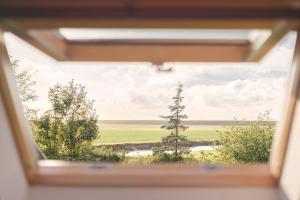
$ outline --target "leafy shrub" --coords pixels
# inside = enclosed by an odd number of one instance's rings
[[[93,158],[88,159],[91,160],[97,161],[110,162],[120,162],[124,160],[125,158],[125,152],[117,153],[119,152],[112,151],[114,150],[110,147],[107,147],[103,146],[101,147],[95,147],[92,153],[93,154]]]
[[[125,157],[125,160],[122,162],[128,165],[149,165],[153,163],[153,156],[151,155],[147,156],[143,156],[133,157]]]
[[[212,150],[210,151],[201,151],[196,153],[192,153],[194,160],[197,160],[198,164],[203,164],[208,165],[212,164],[223,165],[229,165],[237,163],[235,159],[226,157],[226,159],[220,151],[216,150]]]
[[[225,129],[225,130],[220,138],[221,147],[217,150],[222,157],[226,160],[231,160],[233,159],[240,163],[255,163],[268,162],[270,154],[271,147],[274,131],[274,122],[270,120],[270,112],[268,111],[263,114],[259,114],[258,120],[254,121],[246,121],[238,122],[234,125],[230,127]]]
[[[172,154],[163,153],[161,154],[155,154],[146,156],[130,157],[126,157],[124,161],[125,164],[134,165],[147,165],[160,163],[167,162],[183,162],[183,158],[180,154],[180,156]]]
[[[67,154],[59,156],[61,157],[59,158],[63,160],[78,161],[86,161],[113,162],[122,162],[125,158],[125,153],[121,153],[113,151],[113,149],[109,147],[101,146],[103,147],[95,147],[90,144],[87,144],[86,146],[82,148],[80,152],[79,151],[76,157],[76,158],[71,157]]]
[[[152,163],[169,162],[179,162],[183,160],[183,158],[182,154],[177,154],[179,155],[173,154],[164,153],[160,154],[156,154],[152,155]]]
[[[170,154],[164,153],[166,154],[155,154],[146,156],[132,157],[126,157],[124,161],[122,161],[126,164],[131,165],[147,165],[163,163],[175,163],[173,162],[185,164],[190,164],[194,165],[195,164],[199,164],[199,159],[190,154],[183,154],[179,156],[178,155]]]
[[[33,130],[34,137],[37,143],[44,154],[50,159],[60,159],[60,156],[62,152],[62,149],[61,140],[59,136],[60,132],[61,132],[60,127],[60,122],[54,118],[49,114],[44,114],[43,116],[33,122]]]

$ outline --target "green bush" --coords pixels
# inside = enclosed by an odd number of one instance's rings
[[[211,165],[209,164],[226,165],[230,165],[235,164],[237,163],[235,159],[227,157],[225,158],[221,152],[217,150],[212,150],[210,151],[202,151],[194,153],[192,153],[193,158],[198,162],[198,164],[205,164]]]
[[[123,160],[123,163],[129,165],[149,165],[153,163],[153,158],[152,160],[153,156],[151,155],[147,156],[143,156],[135,157],[125,157],[125,160]]]
[[[157,154],[145,156],[133,157],[126,157],[124,161],[125,164],[134,165],[146,165],[162,163],[169,162],[183,162],[183,157],[181,156],[176,155],[172,154],[163,153],[161,154]]]
[[[73,161],[71,160],[78,161],[86,161],[113,162],[123,162],[121,161],[125,160],[125,153],[115,152],[112,148],[103,146],[101,147],[95,147],[90,144],[87,144],[84,149],[84,146],[79,153],[78,151],[77,157],[75,158],[71,157],[67,154],[63,155],[60,156],[60,159],[64,160],[68,160]]]
[[[107,147],[103,146],[101,147],[95,147],[93,151],[92,152],[93,157],[88,160],[92,160],[95,161],[110,162],[122,162],[125,158],[125,152],[115,152],[111,147]]]
[[[46,156],[49,159],[61,159],[62,149],[60,134],[61,133],[60,122],[49,114],[44,114],[43,116],[33,122],[33,130],[34,137],[41,150]]]
[[[261,163],[268,162],[270,154],[271,147],[274,131],[274,122],[269,119],[270,112],[266,112],[258,116],[258,120],[254,121],[244,121],[238,122],[234,125],[226,129],[221,136],[220,139],[221,146],[217,150],[220,155],[226,160],[234,160],[240,163]]]
[[[161,153],[163,154],[156,154],[152,155],[152,163],[170,162],[179,162],[183,161],[183,156],[180,154],[177,155],[175,154]]]

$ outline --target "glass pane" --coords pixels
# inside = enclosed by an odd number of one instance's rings
[[[150,63],[94,62],[58,62],[48,57],[11,34],[6,34],[6,40],[13,65],[16,70],[21,96],[24,102],[26,114],[32,125],[35,139],[41,150],[48,159],[79,160],[87,160],[133,164],[152,164],[162,162],[180,162],[188,164],[231,164],[268,162],[272,138],[275,131],[276,123],[281,120],[282,104],[286,91],[295,42],[296,34],[291,32],[259,63],[164,63],[164,72],[159,70]],[[150,38],[166,38],[170,36],[164,31],[147,31],[141,32],[134,30],[113,31],[109,30],[76,30],[75,32],[62,29],[64,36],[71,40],[75,39]],[[244,39],[249,37],[249,31],[243,31],[232,34],[220,34],[225,30],[217,31],[212,35],[208,30],[201,32],[171,31],[170,38],[219,38],[228,39],[235,38]]]
[[[59,33],[63,35],[67,40],[107,40],[133,40],[142,39],[144,40],[161,39],[167,40],[172,39],[185,39],[189,40],[194,39],[219,40],[248,40],[254,34],[258,32],[265,32],[269,34],[271,32],[268,30],[231,30],[209,29],[147,29],[125,29],[127,28],[119,29],[108,28],[96,29],[86,29],[64,28],[59,29]]]

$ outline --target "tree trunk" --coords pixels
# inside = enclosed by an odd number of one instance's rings
[[[177,115],[179,115],[178,110],[177,108],[176,115],[176,126],[175,137],[176,135],[175,144],[175,157],[177,160],[178,154],[178,125],[179,121],[178,123],[179,118],[178,120],[179,116]]]

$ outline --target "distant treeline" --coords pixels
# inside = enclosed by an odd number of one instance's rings
[[[185,125],[217,125],[222,126],[222,125],[226,126],[235,125],[238,123],[242,123],[241,124],[249,122],[249,120],[242,121],[236,120],[187,120],[182,123]],[[166,121],[160,120],[100,120],[99,123],[104,124],[130,124],[149,125],[162,125],[166,123]],[[274,125],[278,122],[276,121],[271,121]]]

